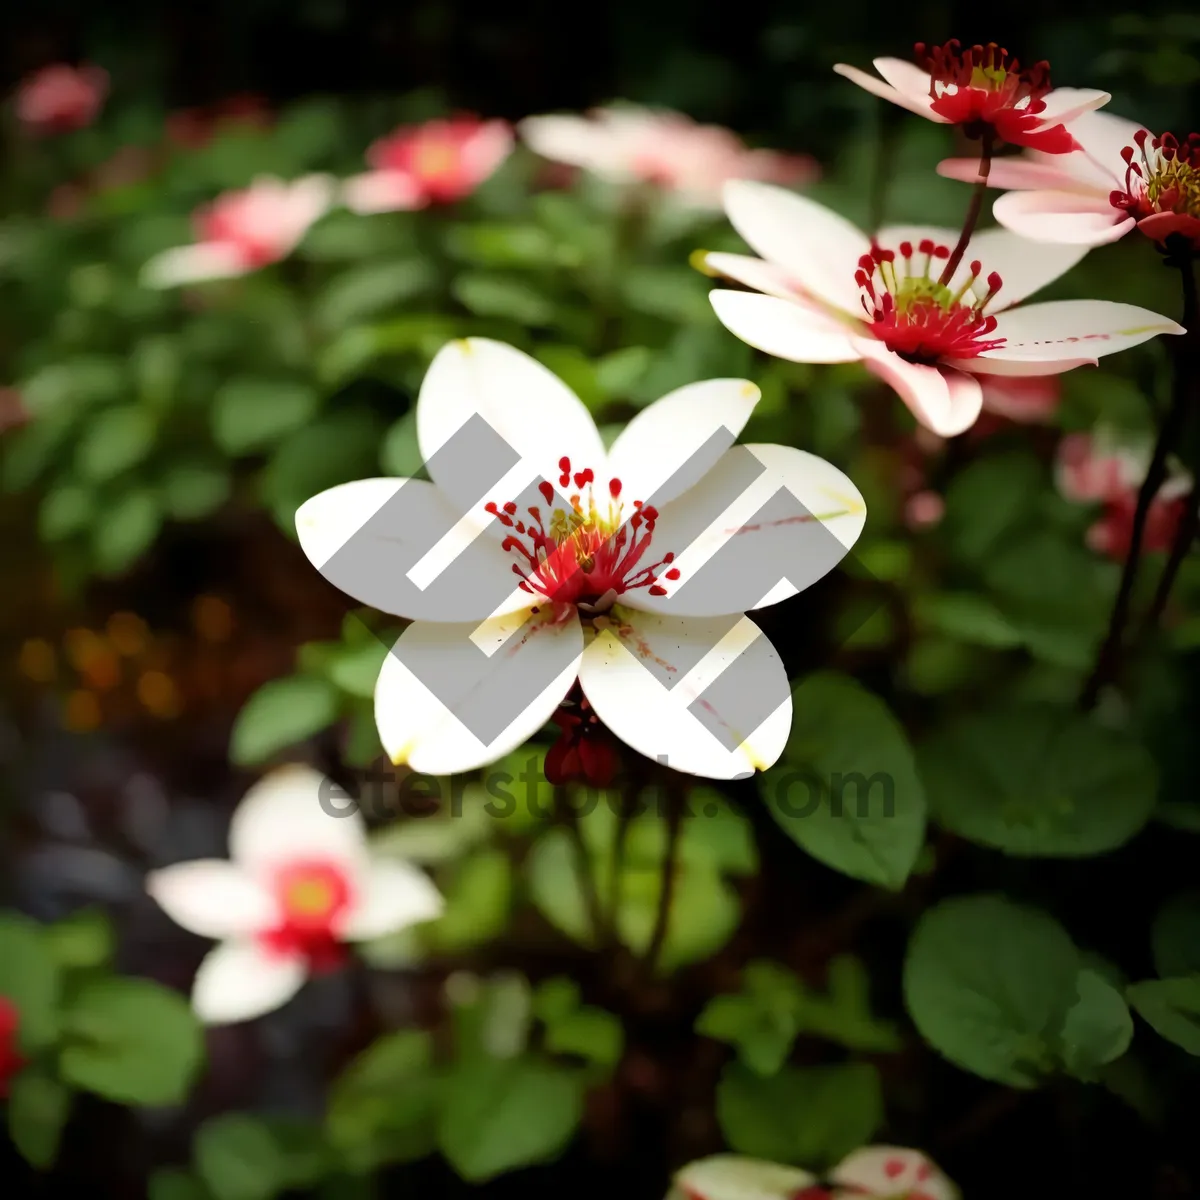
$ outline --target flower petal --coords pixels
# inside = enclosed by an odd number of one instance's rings
[[[444,775],[472,770],[492,762],[524,743],[548,721],[577,675],[583,648],[582,627],[574,616],[555,624],[544,613],[532,619],[527,611],[477,624],[450,625],[416,622],[405,631],[385,660],[375,691],[375,715],[383,746],[395,764],[406,763],[421,774]],[[487,657],[482,646],[500,647]]]
[[[274,896],[257,881],[229,861],[218,859],[207,859],[180,863],[148,873],[145,883],[147,892],[177,925],[202,936],[217,939],[247,935],[271,926],[279,917],[278,905]]]
[[[603,443],[588,410],[574,393],[546,367],[515,347],[489,339],[473,337],[450,342],[434,357],[422,384],[418,399],[416,421],[419,446],[431,479],[465,512],[478,504],[490,463],[501,451],[485,446],[476,453],[477,438],[455,439],[454,446],[439,454],[471,418],[479,416],[522,462],[513,475],[512,495],[523,489],[536,474],[553,483],[558,479],[560,458],[569,457],[574,471],[589,467],[597,471],[606,459]],[[493,497],[502,502],[513,497],[499,494]]]
[[[779,602],[816,583],[842,560],[861,534],[866,519],[866,506],[857,488],[841,471],[821,458],[792,447],[770,444],[754,444],[732,447],[694,487],[661,509],[653,536],[652,553],[657,559],[673,551],[678,580],[659,579],[668,594],[654,597],[647,589],[629,590],[620,599],[630,609],[684,617],[704,617],[741,613]]]
[[[341,937],[350,941],[369,940],[441,916],[446,903],[430,878],[421,870],[406,863],[389,860],[375,856],[361,881],[357,902],[340,930]]]
[[[329,582],[358,601],[384,612],[412,619],[447,622],[479,620],[512,607],[522,607],[528,598],[512,597],[514,589],[510,558],[495,536],[479,536],[479,522],[462,522],[463,515],[437,487],[423,480],[376,478],[341,484],[307,500],[296,513],[296,529],[305,555]]]
[[[580,116],[551,114],[526,118],[518,124],[518,132],[527,145],[537,154],[544,158],[604,174],[614,173],[618,169],[621,157],[620,150],[624,138],[600,123]]]
[[[671,1183],[682,1195],[700,1200],[788,1200],[817,1182],[816,1177],[798,1168],[732,1154],[718,1154],[690,1163],[675,1174]]]
[[[630,611],[625,624],[602,631],[584,653],[579,675],[582,688],[600,721],[639,753],[686,774],[725,779],[739,778],[770,767],[781,756],[791,729],[792,701],[786,673],[775,649],[749,618],[680,618]]]
[[[169,249],[157,255],[144,265],[141,277],[142,283],[147,287],[164,288],[245,275],[252,270],[240,248],[230,243],[205,242]]]
[[[828,1174],[829,1182],[871,1196],[920,1196],[926,1200],[960,1200],[960,1191],[928,1157],[919,1151],[884,1145],[864,1147],[851,1153]]]
[[[206,1024],[225,1024],[250,1020],[280,1007],[297,993],[306,979],[305,963],[301,957],[273,954],[254,941],[230,941],[222,944],[210,951],[201,962],[193,984],[192,1005],[199,1019]]]
[[[1134,136],[1145,126],[1107,112],[1088,111],[1079,115],[1071,121],[1070,132],[1083,149],[1083,156],[1071,155],[1072,160],[1082,157],[1093,164],[1092,173],[1101,189],[1119,186],[1125,175],[1125,165],[1121,156],[1123,148],[1135,146]],[[1071,162],[1072,169],[1078,169],[1077,163]]]
[[[723,190],[726,213],[739,235],[762,257],[786,270],[800,286],[816,297],[853,315],[861,310],[859,291],[854,278],[859,258],[871,248],[868,237],[842,216],[806,197],[772,185],[736,179],[726,184]]]
[[[909,363],[879,343],[867,344],[867,339],[862,339],[861,346],[867,368],[890,385],[909,408],[920,424],[942,437],[956,436],[972,426],[982,409],[982,389],[977,380],[959,371],[942,366],[932,366]]]
[[[641,500],[659,507],[691,487],[740,434],[762,395],[757,386],[743,379],[717,379],[686,385],[669,393],[636,415],[620,433],[609,450],[606,474],[622,481],[622,497]]]
[[[997,222],[1013,233],[1037,243],[1075,244],[1088,248],[1117,240],[1136,224],[1135,220],[1112,206],[1107,198],[1074,192],[1045,190],[1012,193],[999,197],[992,208]]]
[[[346,180],[342,188],[343,203],[352,211],[361,214],[369,214],[417,209],[427,204],[427,197],[414,179],[403,172],[382,170],[361,174]]]
[[[726,290],[715,290],[710,293],[710,301],[721,323],[744,342],[771,355],[792,361],[814,363],[834,363],[855,361],[860,357],[853,345],[851,327],[805,305],[772,296]]]
[[[911,100],[929,105],[932,101],[930,94],[931,80],[929,72],[909,61],[892,57],[878,57],[873,60],[873,65],[883,79],[898,91]]]
[[[804,302],[807,298],[800,286],[780,267],[763,259],[745,255],[722,252],[711,252],[706,254],[704,260],[707,267],[720,275],[765,294],[796,302]],[[817,311],[824,311],[816,300],[807,301]]]
[[[853,66],[838,63],[833,67],[834,71],[871,93],[937,123],[949,123],[943,117],[933,111],[928,97],[921,99],[907,94],[885,82]]]
[[[1021,190],[1034,189],[1078,190],[1087,194],[1102,194],[1106,201],[1111,184],[1100,193],[1087,179],[1076,175],[1073,171],[1089,174],[1084,155],[1075,153],[1055,156],[1053,163],[1036,162],[1020,157],[998,159],[991,162],[987,183],[992,188]],[[978,180],[979,160],[975,158],[945,159],[937,165],[937,173],[943,177],[973,184]]]
[[[365,829],[356,808],[346,806],[345,793],[322,774],[304,765],[289,765],[274,770],[249,789],[232,816],[229,834],[231,860],[255,876],[272,880],[278,867],[297,860],[314,859],[337,862],[355,876],[366,859]]]
[[[1139,345],[1161,334],[1181,334],[1186,331],[1175,322],[1159,314],[1131,305],[1097,300],[1069,300],[1041,303],[998,314],[995,336],[1005,338],[1005,345],[980,357],[993,361],[1045,359],[1092,358],[1113,353]]]
[[[973,235],[963,259],[950,282],[952,287],[960,287],[969,278],[971,261],[981,261],[983,277],[980,282],[981,289],[988,274],[994,270],[1002,277],[1002,286],[994,301],[987,304],[987,311],[997,313],[1010,307],[1046,286],[1066,273],[1085,257],[1089,249],[1087,245],[1048,245],[1030,241],[1005,228],[992,228]],[[1008,199],[1002,196],[997,203]]]
[[[1044,108],[1038,115],[1043,125],[1067,124],[1072,122],[1081,115],[1103,106],[1111,100],[1111,94],[1094,89],[1066,88],[1057,88],[1046,94],[1043,99]]]

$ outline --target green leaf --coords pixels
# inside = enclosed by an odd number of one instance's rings
[[[330,1142],[353,1171],[371,1171],[386,1163],[407,1161],[424,1156],[433,1148],[434,1074],[431,1035],[421,1030],[401,1030],[378,1039],[349,1064],[330,1090],[325,1127]]]
[[[786,1062],[799,1029],[798,1011],[799,995],[791,1005],[767,1005],[758,997],[750,995],[723,995],[712,998],[697,1020],[695,1027],[697,1033],[736,1046],[740,1062],[760,1077],[775,1075]]]
[[[583,1006],[547,1022],[545,1048],[549,1053],[578,1056],[606,1070],[615,1068],[621,1057],[624,1047],[624,1029],[619,1018],[612,1013],[594,1006]]]
[[[828,964],[827,993],[821,994],[805,987],[799,1013],[799,1028],[806,1034],[818,1036],[852,1049],[873,1052],[894,1052],[902,1048],[902,1042],[895,1026],[872,1015],[869,992],[869,977],[862,961],[852,955],[838,955]]]
[[[583,1114],[583,1086],[578,1072],[557,1067],[534,1058],[495,1059],[477,1058],[459,1063],[449,1080],[438,1119],[438,1146],[457,1173],[469,1183],[483,1183],[509,1170],[553,1159],[568,1144]]]
[[[328,679],[342,691],[361,699],[371,699],[374,695],[376,682],[390,649],[390,644],[373,637],[369,640],[352,646],[342,646],[327,666]]]
[[[126,404],[102,410],[86,424],[79,441],[75,459],[77,469],[84,480],[92,482],[105,482],[124,474],[144,459],[152,447],[157,426],[150,411],[136,404]]]
[[[1079,971],[1076,984],[1078,999],[1068,1012],[1062,1034],[1064,1062],[1070,1072],[1084,1079],[1093,1079],[1098,1068],[1118,1058],[1126,1052],[1133,1038],[1133,1021],[1127,1005],[1120,992],[1098,972],[1088,966]]]
[[[105,966],[111,961],[115,948],[115,940],[111,922],[106,912],[100,909],[90,908],[75,913],[45,928],[46,941],[52,954],[61,967],[70,970],[86,970]]]
[[[1011,706],[954,720],[922,747],[919,762],[934,817],[944,827],[969,840],[1022,857],[1082,857],[1110,852],[1131,839],[1150,819],[1157,795],[1157,771],[1149,752],[1124,734],[1100,727],[1090,719],[1049,705]]]
[[[435,949],[444,953],[455,954],[492,940],[503,932],[509,921],[513,887],[512,868],[508,855],[502,849],[482,849],[459,864],[446,890],[446,906],[443,915],[426,927],[426,937]]]
[[[807,678],[793,690],[794,724],[784,762],[764,774],[761,785],[766,805],[785,832],[814,857],[849,876],[893,889],[902,888],[925,841],[925,799],[904,731],[881,700],[846,676],[824,671]]]
[[[910,940],[904,967],[905,1004],[915,1025],[928,1043],[951,1062],[986,1079],[1022,1088],[1036,1087],[1055,1064],[1058,1033],[1076,1001],[1076,981],[1080,965],[1078,951],[1062,927],[1047,914],[1011,902],[999,895],[975,895],[947,900],[924,913]]]
[[[352,267],[336,276],[315,299],[313,311],[316,322],[327,331],[339,331],[363,319],[404,303],[427,291],[437,283],[437,277],[431,265],[423,259],[412,258],[381,262],[373,261]]]
[[[999,649],[1010,648],[1022,644],[1021,632],[1014,628],[995,605],[985,597],[969,593],[943,593],[918,596],[913,607],[914,618],[929,628],[967,643]]]
[[[231,1112],[211,1118],[200,1127],[194,1138],[193,1153],[196,1171],[215,1200],[271,1200],[282,1190],[285,1167],[280,1149],[264,1121],[249,1113]]]
[[[876,1067],[861,1062],[839,1065],[784,1069],[770,1078],[762,1078],[735,1064],[727,1067],[717,1087],[717,1117],[727,1143],[738,1153],[770,1162],[828,1168],[858,1146],[870,1141],[884,1120],[881,1084]]]
[[[259,1117],[277,1147],[281,1162],[280,1178],[284,1190],[309,1189],[326,1179],[335,1168],[334,1157],[319,1127],[309,1120],[285,1115],[271,1114]]]
[[[58,1027],[58,1008],[60,997],[60,972],[42,926],[18,913],[0,913],[0,994],[16,1008],[19,1020],[16,1037],[19,1050],[26,1055],[32,1055],[54,1040]]]
[[[421,453],[416,431],[415,408],[393,424],[386,434],[380,454],[381,466],[390,475],[403,478],[416,476],[424,470],[425,464]]]
[[[674,323],[691,324],[704,323],[712,320],[712,311],[708,300],[709,282],[687,266],[635,265],[621,272],[620,284],[623,302],[635,312],[661,318]]]
[[[57,1156],[61,1135],[69,1115],[71,1096],[69,1089],[60,1081],[38,1066],[30,1066],[21,1071],[12,1079],[9,1090],[7,1110],[8,1132],[14,1146],[26,1161],[39,1170],[45,1170],[52,1166]]]
[[[203,1184],[190,1172],[176,1168],[165,1168],[154,1171],[150,1177],[148,1187],[148,1200],[212,1200]]]
[[[1033,519],[1040,494],[1046,490],[1045,470],[1034,455],[1021,451],[979,460],[955,475],[946,492],[944,517],[939,530],[962,559],[975,564],[983,564],[1006,536]]]
[[[212,399],[212,434],[219,447],[229,455],[245,454],[272,445],[285,435],[305,425],[317,410],[320,397],[311,385],[295,381],[266,378],[235,378],[224,384]]]
[[[455,226],[448,231],[447,246],[451,254],[457,259],[487,268],[531,267],[540,268],[567,260],[565,265],[572,265],[580,257],[573,246],[557,242],[547,231],[537,225],[506,222],[490,222]]]
[[[42,539],[53,542],[63,540],[88,528],[97,517],[97,507],[95,494],[91,489],[71,483],[53,488],[43,499],[38,516],[38,532]]]
[[[97,568],[103,575],[116,576],[123,572],[152,545],[161,527],[163,516],[158,497],[147,488],[135,488],[125,492],[99,512],[91,530],[92,548]]]
[[[640,380],[649,368],[653,356],[651,350],[644,346],[630,346],[612,352],[599,359],[595,367],[594,382],[608,399],[625,399],[628,393]]]
[[[1168,978],[1200,973],[1200,892],[1187,892],[1175,897],[1160,910],[1154,921],[1151,933],[1152,946],[1155,969],[1161,977]]]
[[[62,411],[74,415],[91,406],[117,401],[128,393],[128,385],[123,360],[96,355],[79,357],[48,365],[24,381],[19,388],[24,407],[38,422]]]
[[[555,308],[548,298],[537,291],[524,280],[487,273],[465,273],[455,278],[452,289],[455,298],[474,314],[485,317],[502,317],[527,326],[543,326],[553,323]]]
[[[1200,1056],[1200,974],[1191,974],[1186,976],[1135,983],[1126,989],[1126,999],[1143,1019],[1161,1036],[1179,1046],[1191,1055]]]
[[[564,976],[558,976],[542,981],[535,989],[532,998],[532,1015],[547,1025],[574,1012],[580,1006],[581,996],[579,985],[571,978]]]
[[[689,815],[683,823],[679,850],[681,858],[690,861],[704,861],[723,873],[738,876],[752,876],[758,871],[758,856],[752,827],[746,817],[719,792],[708,787],[693,787],[688,794]]]
[[[208,515],[223,504],[230,494],[232,481],[228,470],[223,463],[195,461],[172,466],[161,481],[160,490],[165,511],[176,520],[185,521],[197,520]]]
[[[327,681],[304,676],[293,676],[268,682],[253,694],[239,713],[231,734],[230,759],[238,766],[247,766],[262,763],[281,750],[294,745],[332,724],[338,714],[338,699],[336,689]]]
[[[202,1061],[203,1043],[198,1023],[187,1002],[177,994],[147,980],[113,976],[88,983],[76,994],[64,1018],[65,1038],[59,1061],[61,1074],[68,1083],[122,1104],[164,1106],[182,1103],[192,1085]]]

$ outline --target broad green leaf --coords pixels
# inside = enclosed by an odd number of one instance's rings
[[[1200,973],[1200,892],[1187,892],[1176,897],[1161,909],[1154,920],[1151,936],[1155,969],[1163,979]]]
[[[955,475],[945,493],[945,516],[938,530],[962,559],[974,564],[983,564],[1005,537],[1032,520],[1036,511],[1039,494],[1047,489],[1046,471],[1036,457],[1026,452],[1013,453],[980,459]]]
[[[438,1146],[457,1173],[469,1183],[482,1183],[512,1169],[550,1160],[560,1153],[572,1137],[582,1116],[583,1087],[579,1073],[532,1058],[496,1059],[476,1058],[459,1063],[447,1082],[438,1121]]]
[[[1025,857],[1083,857],[1112,851],[1133,837],[1149,820],[1156,800],[1157,774],[1154,762],[1146,750],[1123,733],[1102,728],[1089,718],[1047,705],[1008,706],[954,720],[922,747],[919,762],[934,817],[941,825],[969,840]]]
[[[193,1143],[193,1156],[197,1173],[215,1200],[271,1200],[282,1191],[285,1169],[280,1149],[264,1122],[251,1113],[230,1112],[212,1118],[200,1126]]]
[[[285,435],[303,426],[317,410],[320,397],[310,384],[290,380],[240,377],[229,380],[219,389],[213,399],[211,420],[213,437],[221,449],[232,456],[253,452],[272,445]]]
[[[328,664],[327,673],[330,681],[343,691],[362,699],[373,699],[378,676],[389,651],[390,643],[373,638],[367,641],[340,649]]]
[[[43,927],[33,920],[12,912],[0,913],[0,995],[17,1009],[18,1021],[16,1037],[18,1047],[26,1056],[35,1053],[53,1040],[57,1032],[61,982],[59,969]]]
[[[417,437],[415,408],[393,424],[385,436],[380,454],[381,466],[390,475],[403,478],[416,476],[424,470],[425,465]]]
[[[158,984],[142,979],[114,977],[87,983],[74,997],[64,1016],[64,1040],[58,1064],[64,1081],[114,1101],[131,1105],[162,1106],[179,1104],[185,1098],[201,1065],[203,1046],[199,1025],[186,1000]]]
[[[1141,982],[1131,985],[1126,991],[1127,1000],[1143,1019],[1162,1037],[1174,1043],[1192,1055],[1200,1056],[1200,972],[1186,976]]]
[[[912,1020],[925,1040],[949,1061],[984,1078],[1022,1088],[1036,1087],[1057,1062],[1058,1034],[1077,998],[1076,983],[1080,965],[1079,953],[1063,928],[1046,914],[991,894],[952,898],[926,911],[911,937],[904,966],[905,1003]]]
[[[91,489],[70,482],[56,487],[47,494],[41,504],[38,515],[38,532],[42,539],[52,542],[66,539],[88,528],[98,516],[95,494]]]
[[[98,570],[105,575],[119,575],[153,544],[162,524],[163,515],[158,496],[147,488],[128,489],[111,503],[102,506],[91,529],[92,550]]]
[[[213,1200],[203,1185],[191,1172],[176,1168],[163,1168],[153,1172],[148,1182],[148,1200]]]
[[[230,758],[236,765],[247,766],[264,762],[278,752],[311,736],[332,724],[338,714],[338,699],[336,689],[327,681],[303,676],[294,676],[268,682],[253,694],[239,713],[231,733]]]
[[[196,462],[173,464],[162,479],[160,489],[163,505],[168,515],[179,521],[193,521],[208,515],[225,502],[231,492],[231,478],[228,468],[220,462]]]
[[[513,887],[511,861],[503,850],[486,848],[475,853],[460,863],[445,891],[446,906],[442,916],[425,928],[426,937],[436,950],[449,954],[459,953],[498,937],[508,925]]]
[[[35,1065],[21,1070],[10,1082],[7,1109],[8,1132],[13,1144],[25,1160],[40,1171],[52,1167],[57,1156],[61,1135],[69,1114],[71,1098],[70,1089],[43,1068]]]
[[[1062,1033],[1063,1059],[1070,1072],[1084,1079],[1092,1079],[1098,1068],[1120,1057],[1128,1049],[1134,1033],[1133,1021],[1127,1005],[1120,992],[1096,970],[1084,966],[1079,972],[1076,985],[1078,998],[1067,1014]]]
[[[532,999],[532,1014],[539,1020],[548,1025],[559,1019],[567,1016],[579,1008],[581,1001],[580,987],[573,979],[563,976],[557,976],[543,981],[535,988]]]
[[[79,911],[45,928],[44,933],[48,947],[60,966],[68,970],[92,969],[107,965],[111,960],[115,947],[115,941],[111,920],[102,909],[88,908]]]
[[[369,1172],[384,1164],[420,1158],[432,1149],[435,1075],[430,1034],[419,1030],[402,1030],[380,1038],[355,1058],[338,1078],[330,1091],[325,1126],[329,1141],[352,1170]]]
[[[726,1140],[737,1153],[772,1162],[827,1169],[852,1150],[872,1139],[884,1118],[881,1083],[875,1066],[863,1063],[798,1068],[786,1067],[770,1078],[762,1078],[735,1064],[727,1067],[717,1088],[717,1117]]]
[[[1014,628],[995,605],[986,597],[970,593],[934,593],[916,597],[913,608],[914,618],[927,627],[967,643],[1001,649],[1009,648],[1022,644],[1021,632]]]
[[[599,389],[610,399],[625,399],[627,394],[647,371],[652,360],[652,351],[646,346],[629,346],[611,352],[597,361],[595,369],[595,381]]]
[[[314,318],[324,330],[339,331],[361,320],[399,306],[429,290],[437,281],[436,273],[428,262],[418,257],[380,262],[374,261],[351,267],[332,279],[314,301]]]
[[[536,225],[528,225],[511,222],[490,222],[456,226],[448,231],[447,245],[451,254],[462,261],[488,268],[529,267],[543,268],[566,259],[568,265],[578,260],[579,255],[573,246],[556,241],[546,230]]]
[[[792,1006],[768,1005],[754,995],[737,994],[717,996],[711,999],[696,1021],[696,1033],[735,1045],[740,1060],[749,1070],[760,1076],[776,1075],[787,1059],[799,1028],[798,1014],[799,996]]]
[[[614,1069],[622,1056],[624,1045],[624,1030],[620,1019],[612,1013],[594,1006],[584,1006],[560,1015],[547,1022],[545,1046],[548,1053],[577,1056],[608,1070]]]
[[[799,1025],[801,1032],[827,1039],[851,1049],[872,1052],[894,1052],[902,1048],[901,1037],[893,1024],[876,1018],[872,1015],[869,992],[870,981],[865,966],[857,957],[843,954],[835,957],[829,964],[827,972],[827,990],[823,994],[804,987],[799,1014]]]
[[[893,889],[901,888],[913,868],[925,837],[925,799],[904,731],[883,702],[847,676],[820,671],[793,689],[794,727],[783,762],[764,774],[760,787],[767,806],[784,831],[813,856],[847,875]]]
[[[712,319],[712,311],[708,300],[709,282],[686,266],[634,265],[621,272],[620,286],[623,301],[632,311],[664,319],[673,323],[692,324],[709,323]]]
[[[455,298],[475,315],[486,317],[502,317],[527,326],[546,326],[554,320],[555,308],[551,301],[523,279],[506,277],[491,273],[463,273],[455,279],[452,288]]]
[[[154,418],[151,411],[134,403],[103,409],[88,421],[81,434],[76,454],[76,466],[82,479],[95,483],[107,481],[121,476],[144,459],[153,445],[156,429]]]
[[[127,395],[128,387],[124,363],[120,358],[95,355],[78,357],[50,364],[25,380],[19,387],[23,405],[36,420],[40,421],[62,411],[76,416],[83,410],[95,405],[117,401]]]

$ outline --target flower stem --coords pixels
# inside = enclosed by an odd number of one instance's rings
[[[1152,504],[1167,476],[1167,458],[1178,441],[1185,422],[1191,389],[1189,375],[1190,347],[1186,345],[1175,357],[1171,406],[1160,426],[1151,461],[1137,497],[1129,548],[1106,636],[1079,699],[1080,710],[1088,711],[1095,706],[1102,688],[1117,676],[1119,669],[1125,631],[1129,620],[1134,586],[1147,521]],[[1182,322],[1187,332],[1184,336],[1189,344],[1200,335],[1196,322],[1200,307],[1193,258],[1189,252],[1174,262],[1180,269],[1184,296]]]
[[[619,940],[618,922],[623,891],[622,887],[625,867],[629,828],[635,814],[641,791],[641,774],[635,770],[633,778],[622,787],[612,847],[611,868],[605,933],[609,944],[614,946]]]
[[[1178,573],[1200,530],[1200,487],[1193,487],[1186,500],[1186,505],[1168,559],[1158,583],[1153,601],[1144,621],[1142,632],[1147,633],[1157,626],[1165,610]]]
[[[600,901],[591,857],[579,825],[579,814],[572,803],[568,789],[560,785],[554,788],[553,806],[556,818],[567,828],[575,848],[576,866],[585,907],[594,937],[598,943],[602,935],[603,924]]]
[[[993,138],[990,132],[985,132],[982,136],[981,152],[978,177],[975,184],[959,238],[939,278],[939,283],[944,286],[948,284],[964,255],[979,219],[990,173],[993,145]]]
[[[667,810],[666,816],[667,830],[660,891],[655,923],[644,961],[646,973],[652,976],[661,953],[668,931],[679,860],[679,846],[686,805],[684,786],[669,780],[665,785]]]

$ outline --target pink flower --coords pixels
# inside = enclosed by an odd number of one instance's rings
[[[29,414],[24,405],[21,395],[17,389],[10,387],[0,387],[0,435],[11,428],[19,428],[28,422]]]
[[[805,197],[760,183],[735,181],[725,186],[725,208],[736,230],[763,258],[723,254],[706,255],[707,267],[766,294],[717,290],[709,295],[720,322],[745,342],[777,357],[808,363],[860,362],[894,388],[920,423],[943,437],[958,435],[975,423],[983,405],[983,377],[1058,374],[1161,335],[1185,332],[1175,321],[1131,305],[1089,300],[1058,301],[1013,307],[1070,269],[1086,252],[1086,246],[1038,246],[1002,229],[975,234],[963,259],[948,278],[943,278],[957,231],[924,226],[889,226],[870,238],[839,215]]]
[[[936,492],[926,489],[915,493],[907,499],[904,510],[905,524],[911,529],[920,529],[934,526],[941,522],[945,509],[944,499]]]
[[[47,134],[60,133],[87,127],[95,120],[107,95],[109,79],[103,68],[89,65],[76,67],[65,64],[53,64],[40,69],[21,83],[16,96],[16,109],[19,120],[34,132]]]
[[[993,376],[981,379],[983,390],[983,407],[985,411],[1021,424],[1045,424],[1056,413],[1061,399],[1061,388],[1056,376]]]
[[[20,1022],[20,1015],[15,1005],[7,997],[0,995],[0,1098],[7,1097],[11,1078],[25,1065],[26,1061],[17,1048],[17,1039]]]
[[[937,123],[959,125],[969,137],[980,138],[986,131],[997,141],[1034,148],[1047,154],[1064,154],[1078,147],[1065,125],[1082,112],[1101,107],[1112,97],[1101,91],[1077,89],[1051,89],[1047,62],[1022,70],[1018,61],[994,43],[963,50],[956,39],[938,47],[917,43],[915,51],[919,66],[892,57],[873,60],[881,80],[849,65],[837,64],[834,70],[866,90]]]
[[[311,175],[289,183],[272,177],[260,177],[246,190],[225,193],[193,216],[198,241],[191,245],[167,250],[148,262],[142,277],[147,286],[165,287],[205,280],[241,276],[288,256],[314,222],[331,207],[336,186],[329,176]]]
[[[1110,431],[1102,430],[1095,434],[1075,433],[1065,436],[1059,446],[1056,464],[1057,484],[1062,495],[1075,502],[1102,504],[1102,516],[1088,529],[1087,540],[1089,547],[1120,562],[1129,554],[1138,493],[1148,471],[1149,455],[1147,446],[1135,447],[1122,443]],[[1185,508],[1184,496],[1192,490],[1192,479],[1178,464],[1170,464],[1170,474],[1151,503],[1143,533],[1142,550],[1149,553],[1169,550]]]
[[[755,179],[796,186],[811,183],[819,172],[813,158],[746,148],[733,132],[717,126],[701,125],[676,112],[619,105],[590,111],[586,116],[552,115],[527,118],[518,127],[523,138],[533,150],[545,158],[581,168],[619,183],[650,183],[695,207],[720,208],[722,186],[730,179]]]
[[[345,182],[343,194],[346,205],[356,212],[367,213],[414,209],[433,204],[450,204],[465,198],[493,173],[510,154],[514,140],[510,125],[502,120],[485,121],[470,115],[429,121],[421,125],[401,128],[370,146],[366,157],[373,170]]]
[[[1031,152],[1018,158],[993,161],[987,184],[1009,190],[992,207],[997,221],[1010,230],[1037,242],[1094,246],[1117,240],[1136,227],[1159,244],[1174,233],[1184,235],[1194,247],[1200,246],[1200,134],[1179,138],[1169,133],[1154,137],[1138,124],[1108,113],[1084,112],[1073,119],[1069,127],[1079,149],[1061,157]],[[979,164],[971,159],[947,159],[937,166],[942,176],[975,183]]]

